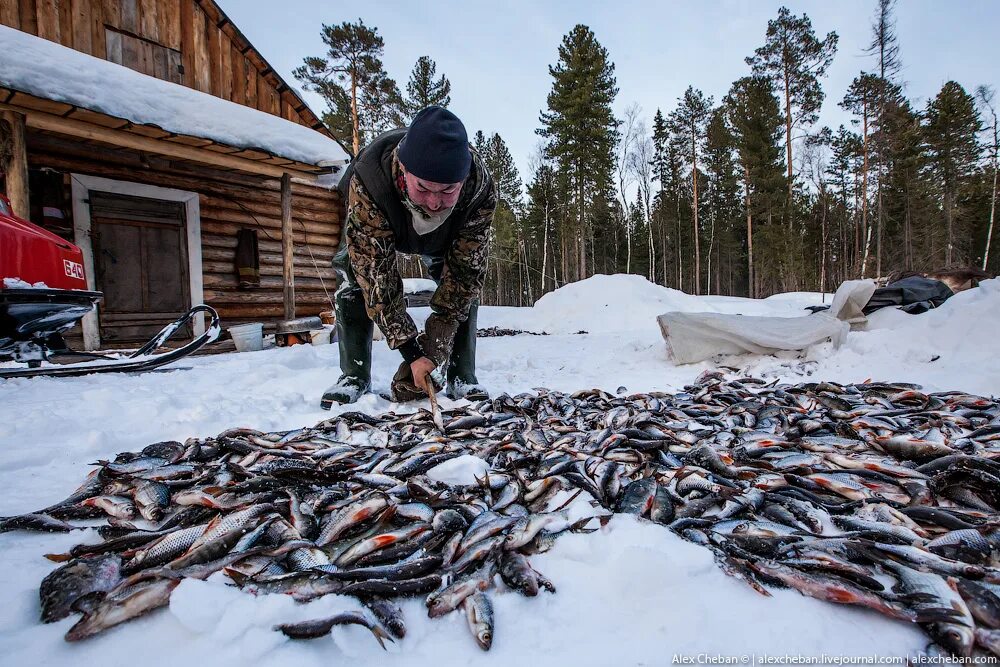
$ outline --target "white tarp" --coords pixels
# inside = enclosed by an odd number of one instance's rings
[[[739,354],[743,353],[772,354],[779,351],[802,350],[817,343],[831,340],[836,348],[842,344],[852,325],[861,325],[866,321],[862,310],[875,290],[875,282],[869,281],[849,281],[842,284],[835,295],[830,310],[800,317],[772,317],[700,312],[669,312],[656,317],[671,358],[678,364],[698,362],[720,354]]]

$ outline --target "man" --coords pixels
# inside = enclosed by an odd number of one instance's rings
[[[370,388],[371,346],[374,320],[383,332],[390,347],[399,351],[404,359],[392,381],[392,398],[400,402],[426,396],[429,384],[439,385],[437,370],[447,364],[448,395],[455,399],[486,396],[475,375],[476,323],[479,297],[486,272],[488,235],[497,200],[494,182],[477,154],[471,149],[463,123],[452,113],[437,105],[420,110],[408,128],[382,133],[353,160],[338,186],[348,206],[341,249],[332,261],[340,279],[335,301],[342,376],[322,397],[322,408],[355,401]],[[420,254],[437,286],[424,332],[420,334],[406,309],[395,253]]]

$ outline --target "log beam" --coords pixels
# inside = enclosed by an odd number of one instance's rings
[[[294,254],[294,246],[292,224],[292,205],[291,176],[287,172],[282,175],[281,182],[281,228],[284,314],[286,320],[295,319]]]
[[[25,115],[8,110],[0,110],[0,148],[5,148],[0,154],[0,167],[5,174],[6,192],[14,214],[26,220],[30,220],[27,153],[25,135]]]

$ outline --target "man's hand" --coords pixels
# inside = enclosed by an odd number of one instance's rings
[[[428,394],[430,393],[428,384],[433,382],[429,375],[436,369],[436,365],[429,357],[424,356],[417,359],[410,364],[410,367],[414,383],[419,388]]]

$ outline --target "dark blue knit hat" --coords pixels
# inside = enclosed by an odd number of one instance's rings
[[[468,176],[472,161],[466,129],[460,119],[451,112],[434,104],[423,109],[415,116],[398,148],[398,158],[408,172],[421,179],[435,183],[448,184],[461,182]]]

